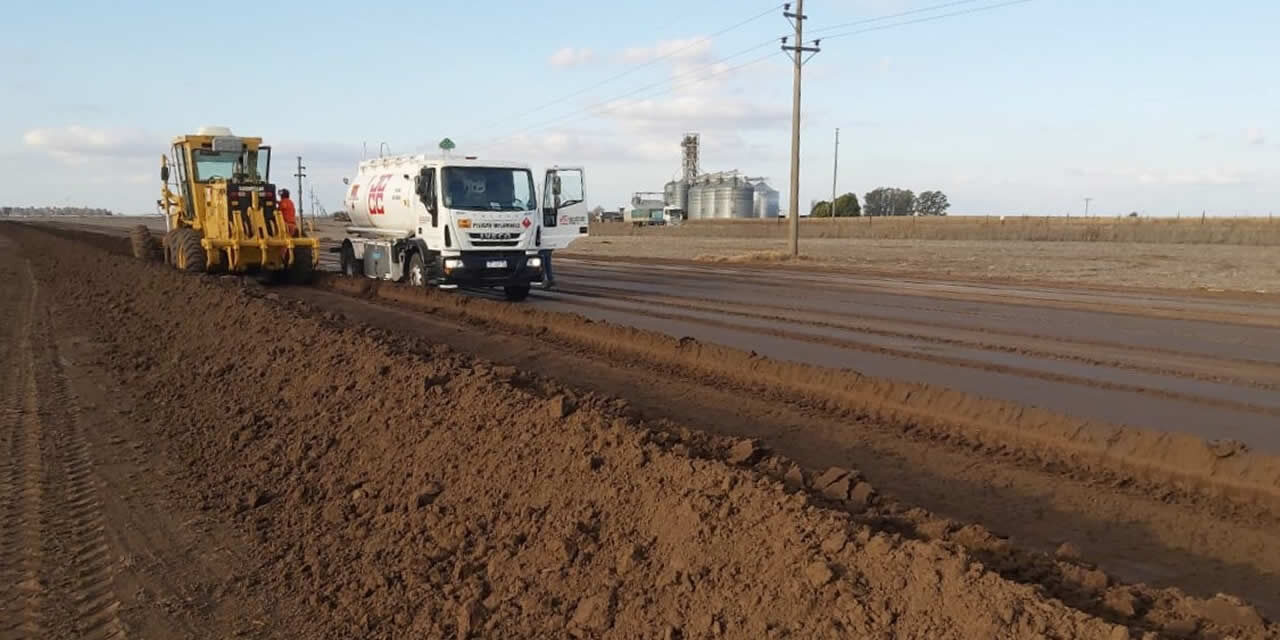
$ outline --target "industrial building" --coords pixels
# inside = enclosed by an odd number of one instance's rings
[[[744,176],[737,170],[708,173],[701,173],[699,166],[699,133],[687,133],[681,143],[683,160],[682,177],[666,184],[663,193],[663,199],[668,209],[681,211],[687,220],[774,218],[779,217],[779,192],[768,185],[765,178]]]

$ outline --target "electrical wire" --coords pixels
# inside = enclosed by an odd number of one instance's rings
[[[522,111],[512,118],[525,117],[593,90],[611,83],[619,79],[673,57],[724,34],[742,27],[771,14],[782,8],[784,4],[777,4],[764,11],[724,28],[709,35],[693,39],[684,46],[639,64],[593,84],[527,110]]]
[[[812,36],[824,32],[832,31],[848,27],[863,25],[923,13],[935,11],[961,5],[975,3],[983,0],[956,0],[954,1],[891,14],[844,23],[815,29],[811,31]]]
[[[573,117],[598,115],[603,112],[593,112],[599,107],[606,106],[643,92],[672,83],[679,79],[704,72],[728,61],[777,43],[780,38],[773,38],[724,57],[671,77],[665,80],[647,85],[620,95],[594,103],[582,108],[530,127],[523,127],[511,133],[491,138],[490,141],[504,140],[520,134],[540,130]],[[754,59],[746,63],[712,73],[694,82],[677,83],[650,97],[667,93],[679,87],[693,86],[713,77],[757,63],[774,54]]]
[[[965,15],[988,11],[1001,8],[1028,3],[1035,0],[1012,0],[986,6],[936,15],[890,24],[823,36],[816,40],[827,40],[889,29]]]

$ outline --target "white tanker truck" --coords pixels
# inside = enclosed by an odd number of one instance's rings
[[[478,161],[472,157],[456,160],[415,155],[381,157],[362,161],[354,178],[344,180],[348,187],[345,203],[352,221],[339,248],[342,273],[444,288],[502,288],[508,300],[524,300],[534,284],[549,286],[550,252],[588,234],[588,217],[582,168],[553,167],[545,172],[540,200],[529,167],[520,163]]]

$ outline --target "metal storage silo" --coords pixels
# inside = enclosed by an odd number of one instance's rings
[[[771,187],[765,181],[760,181],[754,186],[753,201],[753,217],[758,218],[778,218],[780,214],[780,196],[779,192]]]
[[[711,199],[705,183],[699,182],[690,186],[688,192],[688,209],[687,211],[689,220],[699,219],[703,219],[707,217],[706,212]]]
[[[732,206],[734,195],[734,185],[732,181],[723,177],[719,177],[714,184],[712,188],[713,200],[713,217],[720,219],[732,218]]]
[[[754,188],[748,181],[742,178],[736,177],[729,181],[729,208],[727,217],[741,219],[754,217],[753,206]]]
[[[667,206],[674,207],[686,212],[688,212],[688,198],[690,189],[690,185],[686,181],[669,181],[664,188],[664,199]]]

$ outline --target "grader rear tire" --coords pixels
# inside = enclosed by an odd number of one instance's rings
[[[201,234],[191,229],[182,229],[177,232],[177,250],[180,255],[179,269],[191,273],[202,273],[206,271],[206,254],[204,249],[201,245]]]
[[[159,244],[145,225],[136,225],[130,232],[130,240],[132,252],[135,258],[148,261],[156,260],[160,252]]]

